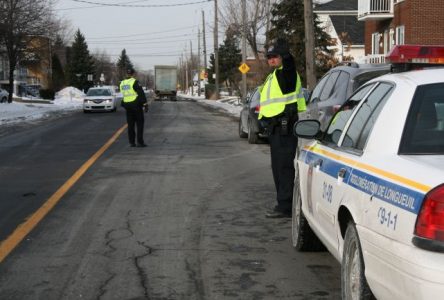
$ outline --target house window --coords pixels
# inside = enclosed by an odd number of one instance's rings
[[[383,44],[384,50],[384,54],[387,54],[390,48],[389,47],[389,31],[387,30],[385,31],[384,32],[384,46]]]
[[[399,45],[403,45],[405,42],[404,37],[405,39],[405,26],[401,25],[403,26],[400,26],[396,27],[396,44]]]
[[[379,54],[379,47],[380,33],[373,33],[372,36],[372,54]]]
[[[390,50],[394,47],[395,43],[394,30],[392,27],[389,32],[389,36]]]

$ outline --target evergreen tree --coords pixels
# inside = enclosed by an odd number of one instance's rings
[[[117,69],[119,80],[121,80],[125,79],[127,69],[132,68],[134,69],[134,65],[132,63],[130,59],[126,53],[126,49],[123,49],[120,56],[119,57],[117,63]]]
[[[52,87],[54,91],[58,91],[64,87],[65,85],[65,74],[59,58],[57,54],[53,54],[55,55],[52,55]]]
[[[239,43],[232,31],[227,31],[225,40],[222,45],[220,45],[218,50],[219,56],[219,83],[225,83],[230,89],[230,93],[235,89],[239,89],[238,84],[241,78],[241,75],[238,69],[242,61],[241,51],[239,48]],[[210,54],[210,67],[208,73],[209,83],[215,83],[212,73],[213,75],[215,71],[215,61],[214,54]]]
[[[296,61],[296,67],[304,83],[305,81],[305,36],[304,13],[304,5],[303,0],[283,0],[274,4],[271,11],[272,15],[271,23],[272,27],[267,34],[270,40],[278,38],[284,38],[289,42],[290,50]],[[334,57],[334,50],[331,50],[327,47],[335,45],[329,34],[322,30],[317,15],[314,15],[315,29],[315,51],[316,59],[317,77],[320,77],[333,66],[337,63]]]
[[[88,81],[88,75],[93,75],[95,72],[95,68],[93,59],[89,52],[87,44],[83,35],[78,28],[75,36],[74,41],[71,47],[70,55],[68,63],[67,70],[68,80],[71,85],[85,91],[85,92],[93,85],[93,81]]]
[[[228,31],[225,39],[223,43],[219,48],[219,60],[220,82],[226,82],[226,83],[230,89],[230,96],[233,89],[238,89],[238,83],[241,78],[241,74],[238,69],[242,61],[241,51],[239,48],[239,42],[232,33]]]

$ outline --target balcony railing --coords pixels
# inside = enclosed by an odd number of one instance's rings
[[[364,63],[371,64],[384,64],[385,62],[385,55],[379,54],[371,54],[373,55],[368,55],[364,57]]]
[[[358,20],[362,21],[366,19],[382,19],[393,18],[394,14],[394,0],[358,0]]]

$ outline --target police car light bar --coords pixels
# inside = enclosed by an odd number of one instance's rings
[[[386,57],[386,62],[394,64],[406,63],[427,64],[444,64],[444,46],[436,46],[414,45],[395,45]]]

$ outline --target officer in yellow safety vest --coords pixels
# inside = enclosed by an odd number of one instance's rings
[[[282,39],[278,39],[272,47],[267,52],[267,59],[268,63],[274,70],[267,78],[262,87],[260,95],[260,104],[259,119],[261,124],[267,129],[270,143],[272,172],[276,190],[276,197],[277,203],[273,209],[266,213],[266,218],[280,218],[291,217],[292,211],[292,203],[295,172],[294,163],[297,147],[297,137],[293,135],[293,126],[298,119],[298,112],[306,111],[306,103],[301,88],[301,81],[299,75],[296,70],[294,59],[289,50],[288,43]]]
[[[144,122],[144,110],[147,111],[148,107],[147,100],[144,92],[138,81],[134,77],[135,73],[134,69],[130,68],[127,71],[127,78],[120,83],[120,90],[123,96],[122,105],[125,109],[126,113],[128,128],[128,132],[129,142],[131,147],[136,147],[136,135],[135,126],[137,130],[137,147],[146,147],[143,136]]]

